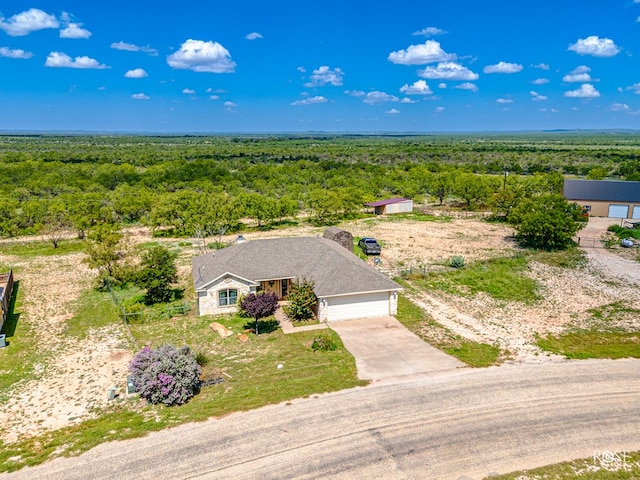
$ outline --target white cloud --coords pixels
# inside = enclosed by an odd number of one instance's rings
[[[400,103],[405,104],[411,104],[418,103],[417,101],[412,99],[408,97],[403,97],[400,101]]]
[[[263,38],[262,34],[261,34],[257,32],[252,32],[248,34],[247,34],[245,38],[248,40],[252,40],[261,39]]]
[[[446,89],[447,88],[447,84],[443,82],[442,82],[438,84],[438,88],[442,89]]]
[[[441,113],[441,112],[445,111],[445,107],[439,106],[435,108],[435,112],[437,113]]]
[[[563,77],[563,82],[576,83],[584,83],[591,82],[592,79],[589,73],[592,70],[588,67],[583,65],[577,67],[572,71]]]
[[[613,103],[610,108],[610,110],[616,112],[620,112],[629,111],[630,107],[626,104],[618,103]]]
[[[636,83],[632,85],[628,87],[627,86],[627,90],[633,91],[636,94],[640,94],[640,83]]]
[[[318,87],[330,84],[334,86],[342,86],[342,78],[344,74],[340,68],[336,68],[332,70],[329,66],[321,66],[317,69],[313,70],[312,74],[310,77],[310,81],[304,84],[305,87]]]
[[[581,85],[578,89],[570,91],[565,92],[564,95],[565,97],[576,98],[595,98],[600,97],[600,93],[597,91],[593,85],[586,83]]]
[[[428,95],[433,94],[432,90],[429,87],[425,80],[419,80],[410,85],[406,84],[400,88],[399,91],[408,95]]]
[[[33,57],[33,53],[29,52],[19,49],[11,49],[7,47],[0,47],[0,56],[3,57],[15,59],[28,59]]]
[[[306,69],[304,67],[300,66],[298,68],[297,66],[297,71],[302,72],[300,73],[305,73],[306,71]]]
[[[90,31],[80,27],[83,25],[79,23],[69,23],[65,28],[60,30],[60,38],[75,39],[84,39],[89,38],[92,34]]]
[[[217,95],[212,95],[208,98],[211,100],[218,100],[221,98]]]
[[[121,42],[115,42],[111,44],[111,48],[124,51],[138,52],[142,52],[147,53],[153,56],[157,56],[159,51],[149,46],[139,46],[132,44],[120,41]]]
[[[182,91],[183,94],[188,94],[192,95],[196,93],[195,90],[187,88],[184,88]]]
[[[103,64],[101,64],[96,60],[87,56],[78,56],[73,59],[63,52],[50,52],[46,60],[45,65],[47,67],[67,68],[86,69],[105,69],[110,67]]]
[[[237,107],[237,104],[231,101],[225,101],[223,105],[226,107],[230,108]]]
[[[511,99],[499,98],[496,101],[496,103],[503,104],[508,104],[513,103],[515,102]]]
[[[367,94],[363,91],[357,90],[346,90],[344,93],[350,96],[357,97],[365,96]]]
[[[511,74],[520,72],[523,68],[523,66],[519,64],[510,63],[501,61],[497,64],[485,66],[483,72],[489,74],[497,73],[506,74]]]
[[[410,65],[422,65],[430,63],[451,61],[456,59],[456,54],[447,54],[441,47],[439,42],[432,40],[428,40],[423,44],[415,45],[411,45],[405,50],[400,50],[393,52],[388,55],[388,60],[395,64]]]
[[[188,39],[181,46],[179,50],[172,54],[167,56],[167,62],[172,68],[179,69],[186,69],[198,72],[221,73],[233,73],[236,65],[231,59],[229,51],[217,42]]]
[[[321,96],[313,96],[315,97],[305,98],[305,99],[292,102],[290,105],[296,106],[303,105],[307,105],[321,103],[325,103],[328,101],[325,97]]]
[[[536,78],[532,83],[536,85],[541,85],[546,84],[550,82],[550,80],[546,78]]]
[[[391,102],[395,102],[399,101],[398,97],[386,93],[381,91],[373,91],[367,93],[363,102],[371,105],[375,105],[380,103]]]
[[[545,70],[549,70],[550,68],[549,64],[541,63],[539,64],[533,65],[533,69],[534,68]]]
[[[55,16],[47,13],[39,9],[33,8],[22,12],[11,17],[5,21],[4,17],[0,14],[0,29],[4,30],[9,36],[23,36],[35,31],[50,28],[59,28],[59,23]]]
[[[386,114],[390,114],[394,115],[395,114],[399,114],[400,112],[400,111],[394,108],[391,109],[385,112]]]
[[[143,93],[136,93],[138,94],[133,94],[131,98],[137,100],[149,100],[150,97]]]
[[[531,91],[528,93],[530,93],[532,101],[545,101],[549,98],[546,96],[542,95],[535,91]]]
[[[606,38],[600,38],[597,36],[590,36],[583,39],[579,39],[576,43],[572,44],[567,49],[581,55],[589,55],[597,57],[612,57],[616,55],[620,52],[620,48],[616,45],[613,40]]]
[[[454,62],[442,62],[435,66],[430,66],[418,71],[418,75],[424,78],[431,79],[445,79],[450,80],[471,81],[479,79],[479,75],[473,72],[467,68]]]
[[[435,27],[427,27],[413,33],[412,35],[417,36],[435,36],[447,33],[447,32],[439,28]]]
[[[474,84],[470,82],[465,82],[461,84],[454,87],[454,88],[472,91],[473,92],[478,92],[479,88]]]
[[[137,79],[147,77],[148,75],[146,71],[145,70],[141,68],[137,68],[137,69],[130,70],[126,72],[124,76],[127,78],[133,78]]]

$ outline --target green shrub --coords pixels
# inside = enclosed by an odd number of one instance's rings
[[[465,264],[464,259],[462,256],[456,256],[452,257],[449,263],[449,266],[453,268],[460,268],[464,267]]]
[[[335,351],[338,347],[338,343],[334,338],[327,334],[320,334],[314,338],[313,342],[311,347],[313,351]]]
[[[210,361],[210,359],[206,353],[201,351],[197,351],[195,355],[195,360],[197,364],[201,367],[203,367],[207,365]]]

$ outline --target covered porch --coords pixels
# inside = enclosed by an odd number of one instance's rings
[[[275,279],[261,280],[260,285],[258,289],[259,292],[271,293],[275,293],[279,300],[285,300],[288,294],[291,285],[293,281],[293,278],[283,278],[279,279]]]

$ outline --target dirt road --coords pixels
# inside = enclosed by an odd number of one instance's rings
[[[10,475],[0,475],[0,479],[74,480],[123,477],[144,479],[171,478],[283,479],[288,478],[318,478],[453,479],[460,478],[479,479],[494,472],[501,473],[584,457],[593,457],[595,452],[620,452],[640,449],[640,376],[640,360],[586,361],[536,365],[523,364],[478,370],[465,369],[438,375],[418,377],[412,382],[357,388],[280,404],[196,424],[189,424],[152,434],[145,438],[102,445],[79,457],[57,460],[35,468],[24,469]]]

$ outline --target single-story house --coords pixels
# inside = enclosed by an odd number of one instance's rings
[[[382,200],[374,202],[366,203],[365,206],[372,207],[375,209],[375,214],[378,215],[402,213],[410,213],[413,209],[413,200],[404,198],[389,198],[391,199]]]
[[[397,314],[397,302],[400,286],[336,242],[322,237],[300,237],[252,240],[194,258],[193,263],[194,286],[198,296],[199,315],[229,313],[236,311],[238,299],[241,295],[260,291],[277,293],[279,299],[285,299],[292,282],[305,279],[314,282],[314,291],[317,298],[316,313],[319,321],[332,321],[393,315]]]
[[[590,216],[600,217],[623,218],[640,219],[640,182],[634,181],[564,180],[563,194],[566,199],[577,203],[585,207]]]

